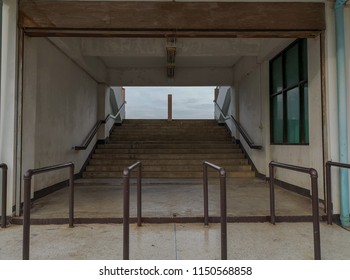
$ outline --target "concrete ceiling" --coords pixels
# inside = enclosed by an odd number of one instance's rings
[[[254,57],[258,60],[263,60],[272,53],[291,42],[294,39],[281,38],[177,38],[174,45],[176,49],[174,77],[170,79],[167,75],[167,56],[166,47],[168,43],[167,38],[64,38],[50,38],[51,41],[99,81],[114,86],[202,86],[233,85],[235,65],[242,57]]]

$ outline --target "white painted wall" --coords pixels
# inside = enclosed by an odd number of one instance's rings
[[[23,172],[30,168],[36,168],[72,161],[75,165],[75,173],[79,172],[94,144],[92,142],[86,151],[78,151],[72,150],[73,146],[82,144],[84,138],[98,120],[98,83],[94,80],[50,41],[44,38],[26,38],[25,47],[26,45],[23,115]],[[67,179],[68,170],[63,170],[36,176],[33,182],[35,191]]]
[[[16,143],[17,139],[16,135],[17,117],[17,113],[16,100],[17,96],[16,91],[16,71],[17,31],[16,25],[17,21],[17,1],[9,0],[4,0],[3,7],[2,51],[1,56],[1,78],[0,111],[0,162],[8,164],[8,200],[7,215],[11,214],[15,199],[15,188],[14,188],[16,177]]]

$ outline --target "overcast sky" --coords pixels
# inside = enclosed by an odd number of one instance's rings
[[[133,119],[167,119],[167,106],[168,94],[172,94],[173,108],[173,119],[213,119],[214,109],[213,101],[214,97],[214,87],[125,87],[127,104],[126,109],[126,118]]]

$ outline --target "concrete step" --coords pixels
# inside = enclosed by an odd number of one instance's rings
[[[94,159],[129,159],[140,160],[149,159],[147,160],[154,159],[165,159],[169,160],[180,159],[198,159],[202,160],[219,159],[243,159],[244,157],[243,153],[221,154],[165,154],[120,154],[102,153],[98,154],[96,153],[91,157]]]
[[[147,143],[140,142],[132,143],[129,142],[121,144],[115,143],[102,144],[98,145],[97,149],[188,149],[192,148],[201,149],[208,149],[212,148],[219,149],[239,149],[238,145],[231,143],[221,143],[217,145],[210,142],[206,143],[199,142],[194,145],[193,143],[168,143],[164,142],[160,143],[153,142]]]
[[[134,148],[132,149],[96,149],[95,152],[97,154],[106,154],[104,153],[113,154],[209,154],[207,153],[216,154],[221,154],[219,153],[229,154],[242,153],[241,150],[237,149],[212,149],[214,148],[208,149],[195,148],[189,149],[179,149],[181,148],[173,149],[144,149]]]
[[[143,165],[166,165],[170,166],[175,165],[202,165],[203,161],[202,159],[175,159],[171,160],[167,159],[144,159],[142,161]],[[100,165],[121,165],[125,167],[132,165],[136,161],[133,159],[91,159],[89,163],[91,166]],[[240,165],[240,164],[244,165],[248,164],[248,159],[234,159],[230,158],[228,159],[214,159],[215,161],[213,163],[220,166],[236,165]]]
[[[196,165],[150,165],[142,164],[142,172],[194,172],[192,171],[200,172],[204,170],[202,164]],[[126,166],[122,165],[89,165],[86,170],[88,172],[122,172]],[[228,171],[251,171],[251,167],[248,165],[227,165],[223,167]]]
[[[203,172],[197,172],[143,172],[142,175],[143,178],[203,178]],[[122,172],[102,172],[83,172],[83,178],[122,178]],[[229,178],[246,177],[255,177],[255,173],[252,171],[230,171],[225,174]],[[211,177],[218,176],[217,172],[211,170],[209,173]],[[137,172],[132,172],[130,177],[137,177]]]
[[[204,126],[218,126],[217,122],[214,120],[176,120],[170,121],[170,122],[164,119],[159,120],[155,119],[153,120],[133,119],[134,120],[128,119],[123,122],[122,126],[134,127],[153,126],[160,126],[165,127],[173,126],[171,127],[182,126],[189,126],[193,127],[193,126],[197,127]]]
[[[232,138],[224,127],[219,125],[213,120],[178,120],[171,122],[164,120],[127,120],[120,126],[115,126],[106,144],[98,145],[86,170],[83,174],[84,178],[122,178],[123,169],[139,160],[143,162],[143,178],[188,178],[201,179],[203,175],[203,161],[209,161],[215,164],[226,168],[228,177],[253,177],[254,173],[244,156],[238,145],[232,143]],[[210,177],[218,176],[216,171],[209,169]],[[134,177],[138,172],[132,172]]]

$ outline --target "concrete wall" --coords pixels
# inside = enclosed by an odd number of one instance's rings
[[[7,214],[10,215],[15,199],[15,192],[13,187],[16,183],[17,174],[16,170],[17,128],[17,93],[16,83],[17,75],[16,69],[17,35],[16,21],[17,17],[17,1],[9,0],[4,0],[3,9],[2,34],[1,73],[0,113],[0,162],[8,165],[8,200]]]
[[[315,168],[319,174],[319,188],[320,198],[323,198],[323,182],[322,129],[321,79],[320,68],[320,42],[318,38],[308,40],[309,108],[310,145],[270,145],[270,111],[269,82],[269,61],[276,55],[286,47],[285,42],[281,42],[280,47],[273,50],[258,57],[244,57],[235,65],[234,76],[234,95],[238,95],[231,99],[231,111],[236,113],[236,118],[241,124],[255,144],[262,145],[263,150],[256,150],[250,149],[248,145],[242,137],[236,134],[236,138],[240,140],[244,148],[253,162],[259,173],[269,176],[268,165],[271,160],[300,166],[311,167]],[[307,189],[311,189],[309,176],[279,169],[276,173],[277,178],[291,184],[297,185]],[[220,95],[225,95],[223,90],[217,99],[220,100]],[[237,133],[233,130],[233,134]]]
[[[23,156],[22,168],[23,172],[30,168],[36,168],[72,161],[75,165],[75,173],[79,172],[93,147],[93,142],[86,151],[76,151],[71,148],[82,143],[98,119],[98,83],[94,80],[50,41],[44,38],[25,38],[25,53],[23,115]],[[35,191],[67,179],[68,170],[36,176],[34,181]]]

